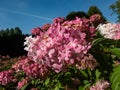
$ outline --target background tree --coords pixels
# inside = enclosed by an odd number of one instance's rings
[[[100,14],[101,15],[104,22],[107,21],[105,17],[103,15],[99,8],[96,6],[90,6],[89,10],[88,10],[87,14],[89,17],[95,14]]]
[[[66,15],[66,20],[73,20],[77,17],[82,18],[88,18],[87,14],[83,11],[75,11],[77,12],[73,11],[69,13]]]
[[[15,34],[22,34],[22,32],[19,27],[15,27],[15,31],[14,29]]]
[[[1,31],[0,29],[0,37],[3,37],[5,32],[4,32],[3,28]]]
[[[99,14],[102,15],[102,13],[98,7],[96,6],[90,6],[90,8],[88,10],[87,14],[89,17],[95,14]]]
[[[25,39],[25,38],[27,35],[22,34],[22,32],[19,27],[15,27],[15,28],[8,29],[10,28],[8,28],[4,30],[0,30],[0,43],[1,41],[0,46],[0,55],[8,55],[12,57],[18,57],[16,56],[26,55],[27,53],[24,49],[23,43]]]
[[[117,22],[120,22],[120,0],[117,0],[114,4],[110,5],[110,9],[114,12],[111,14],[117,14],[117,18],[118,18]]]

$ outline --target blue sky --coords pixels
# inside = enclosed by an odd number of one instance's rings
[[[83,11],[87,12],[90,6],[96,6],[100,9],[103,14],[107,19],[109,21],[113,23],[116,21],[117,17],[116,15],[111,16],[112,11],[109,8],[110,5],[116,2],[116,0],[0,0],[0,30],[2,29],[18,27],[22,30],[22,32],[26,34],[31,32],[32,29],[36,27],[40,27],[45,24],[48,23],[52,23],[52,21],[51,20],[57,17],[65,17],[69,12],[74,11]]]

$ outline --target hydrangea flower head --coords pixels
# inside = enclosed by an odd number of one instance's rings
[[[42,35],[38,35],[35,37],[34,37],[27,41],[26,42],[27,47],[28,55],[31,59],[40,64],[45,65],[45,67],[49,67],[50,68],[56,72],[65,71],[68,66],[76,66],[83,58],[85,54],[87,54],[88,51],[91,47],[91,40],[92,42],[94,35],[95,37],[95,28],[92,27],[90,23],[90,20],[81,18],[77,18],[74,20],[69,21],[65,21],[64,18],[57,18],[53,20],[53,22],[49,28],[46,32],[42,33]],[[29,43],[31,44],[28,44]]]
[[[109,83],[108,82],[104,80],[99,80],[101,81],[96,82],[96,84],[91,87],[90,86],[90,90],[108,90],[109,86]]]
[[[110,39],[119,40],[120,38],[120,24],[116,24],[108,23],[106,24],[100,24],[97,28],[101,35],[105,37],[106,38]]]

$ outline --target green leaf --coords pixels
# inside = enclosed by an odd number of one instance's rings
[[[47,78],[45,81],[45,85],[48,85],[50,81],[50,78]]]
[[[110,76],[110,81],[112,88],[112,90],[120,90],[120,65],[114,69],[113,72]]]
[[[62,87],[61,83],[59,82],[55,85],[55,89],[53,90],[60,90]]]
[[[83,76],[88,77],[87,72],[86,74],[85,70],[80,70],[80,71]]]
[[[115,90],[119,90],[120,88],[120,82],[117,82],[115,86]]]
[[[101,74],[102,73],[98,71],[100,70],[97,70],[95,71],[96,81],[99,80]]]
[[[3,87],[0,87],[0,90],[7,90]]]
[[[96,46],[100,44],[107,45],[115,45],[119,43],[114,40],[105,38],[98,38],[96,39],[92,42],[92,46]]]
[[[85,90],[82,88],[85,88],[81,86],[80,85],[78,90]]]
[[[40,79],[36,79],[34,85],[36,86],[40,84]]]
[[[70,78],[72,74],[70,72],[66,72],[64,76],[67,78]]]
[[[118,66],[115,68],[114,68],[113,72],[110,77],[110,79],[112,82],[118,73],[119,73],[120,69],[120,65]]]
[[[91,85],[91,83],[86,84],[83,88],[83,90],[87,90],[87,87],[88,89]]]
[[[87,71],[90,77],[91,75],[92,77],[92,73],[90,69],[87,70]]]
[[[120,48],[114,48],[110,50],[112,51],[111,52],[115,55],[119,57],[120,57]]]
[[[90,90],[88,89],[91,85],[91,83],[88,83],[83,86],[79,86],[78,90]]]
[[[85,84],[88,84],[90,82],[87,80],[83,80],[84,85]]]
[[[92,45],[97,45],[101,42],[107,39],[103,38],[98,38],[96,39],[92,42]]]
[[[31,82],[33,86],[35,83],[35,81],[33,80]]]
[[[29,84],[24,85],[21,89],[22,90],[26,90],[26,89]]]
[[[119,72],[115,71],[117,72],[112,73],[112,75],[110,77],[110,81],[114,82],[112,81],[114,81],[116,76]]]

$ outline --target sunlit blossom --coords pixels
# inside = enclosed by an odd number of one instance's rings
[[[120,38],[120,24],[116,24],[108,23],[106,24],[100,24],[97,28],[101,35],[105,37],[106,38],[110,39],[119,40]]]
[[[78,18],[74,19],[76,20],[66,21],[63,19],[65,18],[57,18],[53,20],[53,22],[49,28],[46,32],[42,33],[42,35],[38,35],[35,37],[30,37],[26,38],[26,44],[25,42],[26,48],[25,48],[28,52],[28,57],[30,57],[33,61],[38,62],[41,64],[45,65],[45,66],[50,68],[56,72],[65,71],[63,70],[69,66],[69,65],[76,66],[77,63],[81,60],[91,47],[91,43],[95,34],[95,28],[92,27],[89,20],[88,19]]]

